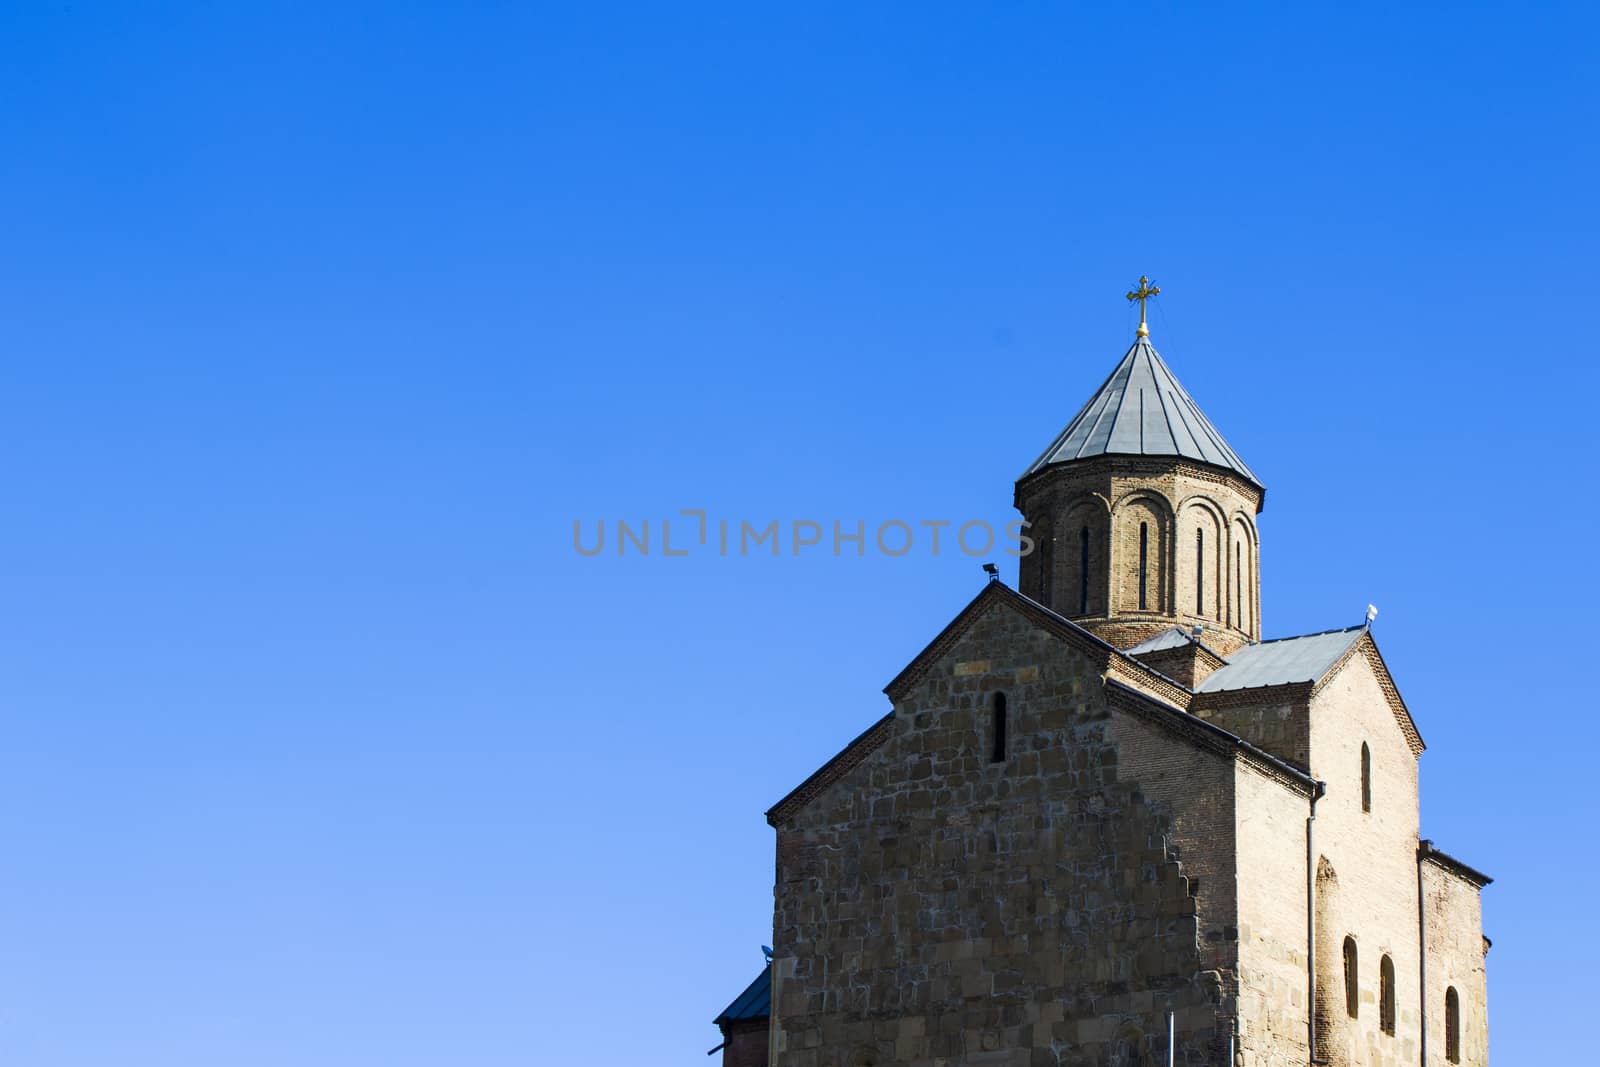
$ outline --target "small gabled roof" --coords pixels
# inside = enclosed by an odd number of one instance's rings
[[[1077,624],[998,581],[989,581],[955,618],[884,688],[891,701],[899,701],[921,678],[930,667],[949,651],[990,606],[1000,602],[1018,611],[1049,632],[1088,653],[1103,670],[1115,659],[1135,678],[1142,680],[1155,691],[1166,692],[1175,703],[1185,703],[1190,691],[1139,660],[1131,658]],[[822,792],[862,763],[890,738],[895,721],[892,709],[769,809],[765,819],[774,827],[801,809]]]
[[[1317,688],[1346,662],[1358,656],[1364,657],[1374,674],[1414,755],[1420,755],[1426,747],[1366,624],[1313,634],[1265,641],[1241,648],[1230,655],[1228,664],[1211,674],[1194,690],[1197,700],[1206,695],[1277,686],[1305,685]]]
[[[1187,630],[1177,627],[1172,627],[1157,634],[1130,648],[1123,650],[1124,655],[1137,657],[1157,652],[1180,648],[1191,645],[1199,647],[1224,663],[1228,662],[1228,658],[1198,640]]]
[[[999,581],[988,581],[982,591],[883,689],[892,701],[897,701],[921,676],[924,671],[954,644],[993,602],[999,601],[1007,604],[1046,629],[1092,656],[1104,667],[1109,660],[1116,659],[1155,681],[1157,685],[1173,687],[1175,698],[1187,691],[1181,684],[1167,678],[1137,659],[1132,658],[1078,624]]]
[[[1163,631],[1138,644],[1124,650],[1125,654],[1133,656],[1182,647],[1192,642],[1190,636],[1182,629],[1174,627]]]
[[[1037,460],[1022,475],[1023,479],[1049,466],[1107,454],[1182,457],[1233,471],[1260,489],[1262,483],[1210,422],[1145,337],[1138,338],[1097,391]]]
[[[1367,631],[1364,625],[1349,628],[1265,641],[1241,647],[1228,657],[1228,664],[1209,675],[1194,691],[1204,693],[1298,683],[1316,683],[1335,666]]]
[[[727,1022],[768,1018],[770,1014],[771,996],[771,967],[770,962],[741,994],[721,1013],[712,1021],[719,1026]]]

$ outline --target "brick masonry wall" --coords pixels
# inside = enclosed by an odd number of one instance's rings
[[[1203,624],[1209,632],[1207,643],[1225,653],[1260,636],[1259,551],[1254,518],[1260,508],[1260,491],[1233,475],[1207,466],[1136,457],[1107,456],[1056,466],[1017,485],[1016,505],[1052,546],[1021,561],[1019,590],[1089,627],[1116,646],[1125,648],[1146,636],[1137,624],[1150,623],[1152,634],[1167,625]],[[1087,614],[1081,611],[1081,533],[1090,531],[1090,578]],[[1146,528],[1145,601],[1141,608],[1139,594],[1140,524]],[[1203,544],[1195,539],[1197,530],[1204,530]]]
[[[1326,1018],[1326,1045],[1318,1051],[1335,1066],[1394,1067],[1416,1065],[1420,1051],[1418,908],[1416,854],[1418,839],[1417,763],[1369,661],[1356,655],[1321,685],[1309,703],[1311,773],[1327,783],[1327,794],[1317,807],[1316,845],[1332,870],[1319,917],[1318,980],[1330,994]],[[1397,1026],[1393,1036],[1380,1030],[1380,959],[1386,954],[1392,959],[1396,978]],[[1357,944],[1359,1016],[1351,1020],[1344,1009],[1343,941],[1352,936]],[[1372,811],[1362,811],[1361,744],[1370,746],[1372,775]]]
[[[1446,1065],[1445,1000],[1447,988],[1454,987],[1459,995],[1461,1015],[1460,1064],[1484,1066],[1488,1061],[1487,1003],[1485,946],[1482,939],[1480,893],[1476,886],[1431,862],[1422,863],[1422,872],[1427,953],[1427,989],[1428,1065]]]
[[[1301,687],[1274,687],[1269,691],[1248,690],[1197,695],[1191,702],[1190,710],[1195,715],[1215,724],[1300,769],[1310,768],[1309,698],[1311,686]]]
[[[1214,1063],[1223,1039],[1216,1023],[1232,978],[1217,971],[1232,958],[1224,933],[1234,920],[1227,861],[1205,855],[1204,840],[1230,833],[1232,766],[1115,711],[1090,660],[1001,603],[991,607],[896,706],[893,735],[862,764],[780,825],[774,939],[778,960],[773,1043],[776,1067],[966,1064],[1112,1064],[1165,1055],[1165,1011],[1178,1012],[1179,1063]],[[989,762],[994,692],[1007,694],[1008,748],[1004,763]],[[1202,872],[1199,900],[1190,895],[1190,871]]]
[[[1138,659],[1155,670],[1189,688],[1193,688],[1221,666],[1222,662],[1191,642],[1177,647],[1139,655]]]

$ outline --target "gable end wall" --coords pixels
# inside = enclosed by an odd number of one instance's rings
[[[993,603],[898,700],[890,738],[780,825],[775,917],[774,1067],[873,1064],[1092,1062],[1165,1052],[1165,1011],[1177,1011],[1181,1063],[1211,1063],[1226,1040],[1216,1021],[1224,1008],[1234,910],[1226,863],[1206,851],[1231,835],[1233,763],[1111,708],[1095,661],[1008,606]],[[1006,692],[1010,738],[1005,763],[989,763],[992,693]],[[1201,872],[1200,899],[1190,896],[1188,872]]]

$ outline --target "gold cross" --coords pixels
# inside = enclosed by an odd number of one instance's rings
[[[1148,276],[1141,276],[1139,289],[1126,293],[1126,298],[1131,301],[1138,300],[1140,304],[1141,320],[1137,332],[1138,337],[1149,337],[1149,332],[1146,319],[1146,302],[1149,298],[1159,294],[1161,290],[1156,286],[1150,286]]]

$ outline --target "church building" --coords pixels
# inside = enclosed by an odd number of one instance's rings
[[[772,962],[719,1017],[724,1067],[953,1067],[957,1065],[1408,1065],[1487,1064],[1487,1010],[1480,891],[1491,879],[1419,837],[1419,730],[1367,623],[1304,635],[1264,639],[1259,592],[1261,481],[1194,402],[1150,342],[1142,307],[1156,291],[1141,279],[1138,336],[1096,392],[1015,484],[1015,499],[1035,548],[1021,559],[1017,589],[992,580],[886,686],[892,708],[766,813],[777,834]]]

